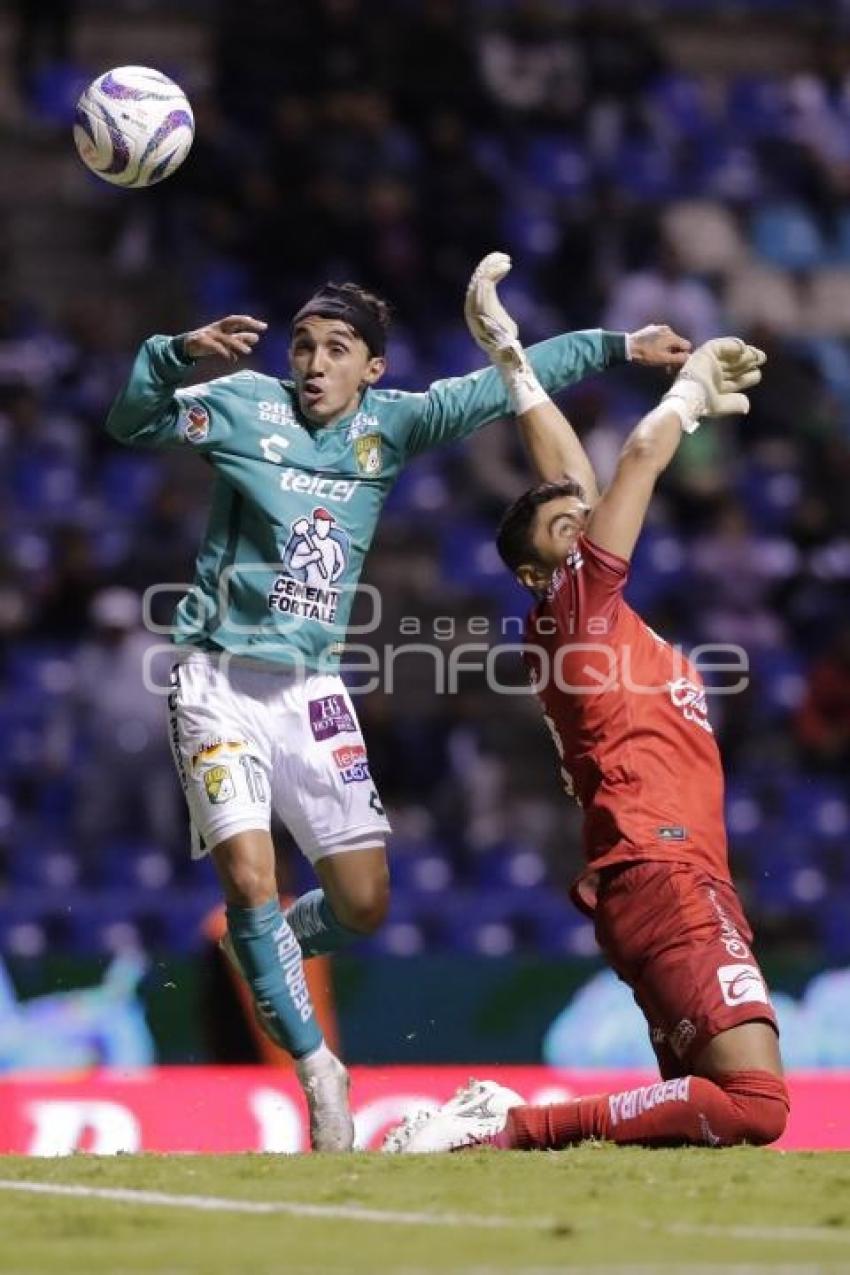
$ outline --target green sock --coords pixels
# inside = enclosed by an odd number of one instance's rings
[[[226,911],[230,938],[258,1010],[277,1041],[297,1059],[315,1051],[323,1042],[304,975],[302,954],[296,937],[282,913],[277,899],[252,909],[228,904]]]
[[[304,959],[339,951],[365,936],[342,924],[335,915],[322,889],[317,889],[300,896],[286,912],[285,917],[299,943]]]

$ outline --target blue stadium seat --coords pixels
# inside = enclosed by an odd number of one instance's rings
[[[759,77],[738,77],[731,81],[727,97],[726,117],[731,133],[752,138],[781,137],[785,135],[788,116],[788,104],[786,90],[781,80],[763,76]]]
[[[766,205],[756,211],[751,221],[750,235],[753,246],[758,255],[780,268],[791,270],[808,270],[826,262],[828,254],[821,232],[813,216],[802,204],[789,202]]]
[[[478,884],[486,888],[504,889],[509,888],[519,891],[534,890],[545,884],[548,874],[548,869],[544,856],[535,847],[516,844],[504,844],[475,855],[473,861],[475,879]]]
[[[783,822],[789,830],[810,840],[825,840],[850,839],[850,805],[846,785],[842,781],[800,776],[788,776],[788,781],[784,786]]]
[[[127,518],[138,517],[144,513],[162,481],[162,465],[157,458],[136,455],[130,452],[124,451],[109,454],[100,472],[100,489],[111,516],[118,514]]]
[[[455,878],[455,869],[451,860],[439,844],[419,844],[407,846],[393,842],[391,848],[391,877],[393,888],[411,893],[430,894],[437,893],[452,886]]]
[[[97,876],[100,888],[131,888],[141,891],[158,891],[172,883],[174,876],[174,864],[168,855],[157,846],[144,843],[120,842],[107,847],[99,857]]]
[[[713,136],[717,130],[718,122],[709,94],[704,83],[694,77],[677,72],[671,72],[657,77],[648,94],[648,101],[666,128],[672,128],[681,136],[696,142]]]
[[[11,475],[11,490],[14,501],[32,518],[50,523],[75,516],[78,511],[82,492],[79,472],[73,464],[55,458],[31,454],[16,464]]]
[[[61,698],[74,688],[73,647],[68,644],[54,643],[18,642],[9,645],[5,658],[5,672],[10,686],[21,699],[52,697]]]
[[[540,134],[531,138],[526,146],[522,161],[525,184],[561,197],[572,197],[581,195],[587,191],[590,174],[590,169],[583,147],[561,136]]]
[[[833,965],[850,964],[850,926],[847,921],[850,916],[850,890],[832,891],[818,906],[815,913],[819,935],[824,946],[827,958]]]
[[[673,152],[652,138],[624,140],[612,162],[605,167],[608,179],[624,192],[639,199],[658,200],[682,197],[691,193],[683,182]]]

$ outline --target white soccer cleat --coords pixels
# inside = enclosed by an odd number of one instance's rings
[[[353,1148],[355,1132],[349,1101],[350,1076],[343,1064],[324,1044],[317,1052],[296,1062],[296,1071],[304,1092],[308,1107],[311,1147],[314,1152],[347,1152]]]
[[[413,1136],[437,1113],[433,1110],[427,1109],[422,1109],[408,1115],[394,1128],[387,1133],[381,1149],[384,1154],[404,1154],[408,1149],[408,1144]]]
[[[383,1148],[385,1152],[399,1154],[427,1154],[452,1151],[481,1144],[505,1128],[508,1110],[525,1102],[521,1095],[493,1081],[470,1080],[469,1084],[433,1113],[422,1111],[408,1118],[387,1136]]]

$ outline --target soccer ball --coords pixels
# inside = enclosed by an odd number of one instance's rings
[[[85,165],[103,181],[130,188],[140,188],[156,184],[172,174],[186,158],[194,137],[194,118],[188,99],[177,84],[159,71],[141,66],[126,66],[109,70],[94,80],[81,95],[76,105],[73,134],[77,150]]]

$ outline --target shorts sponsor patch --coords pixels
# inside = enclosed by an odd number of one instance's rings
[[[357,725],[342,695],[333,695],[316,700],[311,700],[308,705],[309,720],[314,739],[319,742],[333,737],[341,733],[356,733],[358,729]]]
[[[350,745],[333,750],[333,757],[344,783],[349,784],[355,782],[370,781],[371,779],[365,746],[359,745]]]
[[[669,842],[672,841],[683,841],[687,839],[687,830],[681,826],[665,826],[657,828],[657,834],[660,840]]]
[[[733,1007],[746,1003],[757,1003],[770,1004],[769,999],[762,975],[757,966],[750,964],[734,964],[718,967],[717,975],[724,1001],[728,1005]]]
[[[203,771],[203,781],[207,796],[211,804],[223,804],[235,797],[236,793],[233,777],[229,767],[224,765],[214,765]]]
[[[207,408],[198,403],[192,403],[183,408],[180,418],[180,423],[183,434],[187,441],[193,444],[202,443],[208,436],[210,427],[210,417]]]

